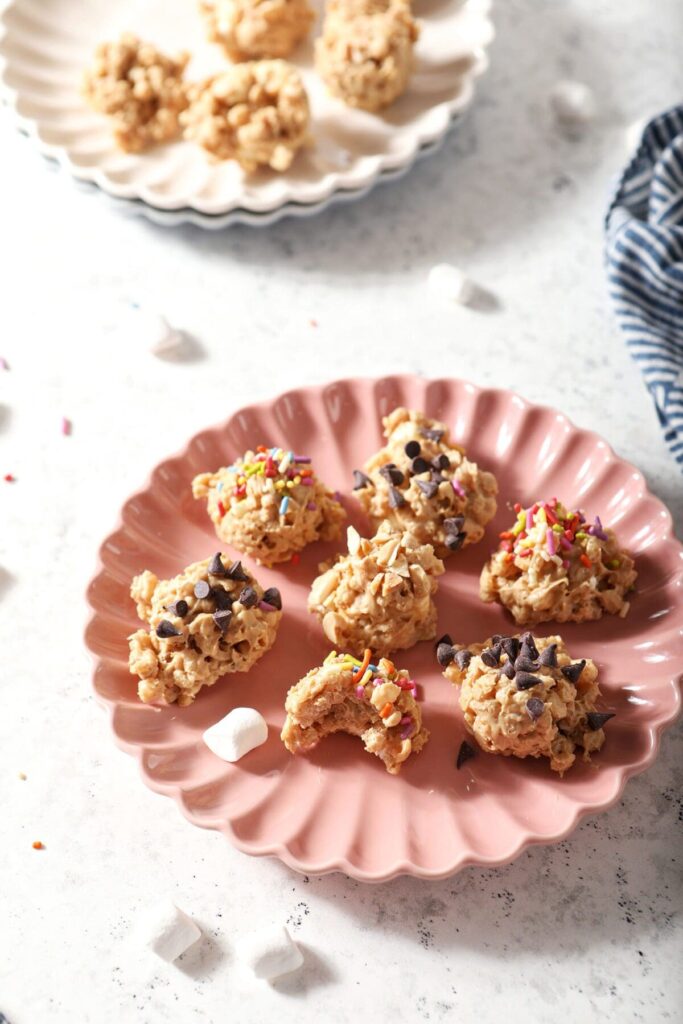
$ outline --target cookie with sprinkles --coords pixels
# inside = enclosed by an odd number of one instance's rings
[[[326,657],[322,665],[311,670],[289,690],[285,704],[287,715],[281,736],[284,746],[293,754],[304,754],[314,749],[324,737],[336,732],[344,732],[361,738],[366,751],[379,757],[390,774],[397,774],[410,755],[420,752],[429,738],[429,732],[423,727],[421,710],[417,700],[417,686],[406,671],[397,669],[391,661],[383,658],[374,660],[370,650],[366,649],[362,659],[333,651]]]
[[[330,491],[316,475],[309,456],[274,447],[270,448],[261,445],[254,451],[249,450],[230,466],[197,475],[192,484],[194,498],[206,499],[208,513],[215,526],[218,537],[268,567],[289,560],[307,545],[318,540],[328,541],[338,537],[346,514],[336,494]]]
[[[533,625],[543,621],[580,622],[600,619],[603,614],[626,615],[630,606],[627,596],[634,587],[637,576],[633,560],[619,545],[614,531],[605,528],[598,516],[590,523],[581,510],[570,511],[554,497],[525,508],[518,504],[514,506],[516,518],[511,527],[501,533],[498,550],[492,555],[482,571],[480,579],[480,597],[487,602],[499,601],[520,625]]]
[[[437,588],[437,577],[444,572],[444,566],[430,544],[421,544],[412,533],[399,531],[389,522],[384,522],[372,539],[362,538],[352,526],[347,529],[348,554],[341,555],[314,580],[308,600],[308,610],[319,617],[326,638],[340,649],[362,650],[370,646],[378,655],[387,655],[393,651],[412,647],[416,642],[435,638],[437,616],[433,598]]]
[[[411,530],[420,541],[432,545],[438,557],[443,559],[464,547],[481,540],[486,526],[496,513],[497,482],[494,475],[468,460],[464,449],[453,442],[446,424],[429,418],[420,412],[397,408],[382,420],[386,444],[355,475],[354,493],[376,526],[386,518],[399,530]]]
[[[597,668],[590,659],[572,660],[561,636],[537,637],[525,633],[513,636],[494,636],[483,643],[464,646],[446,644],[450,651],[437,651],[437,659],[445,677],[460,687],[460,703],[466,727],[483,751],[504,756],[548,758],[551,769],[562,776],[575,762],[579,753],[588,762],[592,753],[600,750],[605,740],[603,726],[614,714],[595,710],[600,697]]]
[[[133,578],[131,592],[139,616],[148,628],[138,630],[129,637],[129,671],[139,679],[138,694],[144,703],[190,705],[202,686],[211,686],[227,673],[246,672],[274,645],[282,613],[282,600],[276,587],[264,591],[253,576],[238,562],[233,562],[218,552],[211,558],[190,565],[174,578],[162,580],[148,570]]]

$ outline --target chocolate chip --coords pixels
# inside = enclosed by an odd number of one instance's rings
[[[450,635],[446,633],[437,640],[435,644],[435,650],[440,644],[444,643],[448,644],[452,646],[453,645],[453,641]]]
[[[394,509],[404,506],[406,503],[404,496],[396,487],[390,486],[388,495],[390,507]]]
[[[359,470],[353,470],[354,485],[353,490],[358,490],[370,486],[372,483],[371,479],[366,474]]]
[[[249,608],[257,604],[258,600],[258,596],[256,591],[252,586],[247,586],[242,591],[239,597],[239,601],[244,607]]]
[[[484,664],[488,667],[494,668],[498,666],[500,660],[501,646],[496,644],[495,646],[482,651],[480,657]]]
[[[404,474],[395,464],[389,463],[379,469],[379,474],[385,478],[390,484],[399,485],[403,483],[404,479]]]
[[[457,651],[454,659],[461,671],[466,670],[471,660],[472,656],[471,652],[466,649],[462,649]]]
[[[458,550],[463,544],[467,536],[467,534],[463,532],[456,533],[458,534],[447,533],[445,539],[445,546],[449,548],[452,552]]]
[[[421,474],[430,471],[430,466],[429,462],[419,455],[412,461],[411,466],[412,472],[415,474]]]
[[[615,716],[615,713],[603,713],[592,711],[587,714],[587,722],[591,730],[595,730],[600,729],[609,720]]]
[[[437,471],[431,470],[431,481],[437,484],[437,486],[444,482],[445,482],[446,478]]]
[[[439,443],[444,435],[445,431],[443,430],[431,428],[424,428],[420,430],[420,435],[436,443]]]
[[[210,563],[208,571],[210,575],[222,577],[226,576],[227,572],[221,560],[221,553],[217,552]]]
[[[282,610],[282,601],[280,593],[278,589],[273,587],[266,590],[263,595],[263,599],[266,603],[279,610]]]
[[[507,655],[509,660],[514,663],[519,653],[520,646],[519,641],[516,637],[507,637],[502,639],[502,649]]]
[[[228,609],[223,610],[219,610],[214,613],[212,617],[216,625],[222,634],[225,635],[232,617],[232,611]]]
[[[432,465],[436,471],[442,470],[449,469],[451,464],[448,456],[443,453],[435,458],[432,462]]]
[[[227,575],[231,580],[249,582],[249,577],[245,572],[240,561],[239,560],[232,563],[230,567],[227,571]]]
[[[207,581],[203,580],[199,580],[195,585],[194,590],[195,597],[199,599],[204,599],[208,597],[211,589]]]
[[[444,529],[449,533],[458,533],[463,529],[465,521],[464,516],[456,516],[454,517],[448,517],[443,520]]]
[[[475,751],[471,745],[467,741],[463,741],[458,752],[456,763],[456,768],[459,770],[465,762],[475,757]]]
[[[163,619],[158,624],[155,631],[157,636],[160,638],[168,638],[182,636],[182,632],[176,629],[169,620]]]
[[[573,684],[576,684],[581,675],[586,663],[585,659],[561,668],[561,673],[567,680]]]
[[[515,679],[517,688],[521,690],[525,690],[543,682],[543,680],[536,676],[527,672],[524,671],[520,672],[516,672]]]
[[[405,445],[404,450],[407,456],[412,459],[420,455],[421,449],[419,442],[415,440],[411,440]]]
[[[434,497],[438,490],[438,483],[431,481],[422,481],[418,480],[417,485],[429,500]]]
[[[178,617],[183,618],[187,613],[189,609],[188,603],[184,599],[180,599],[173,605],[169,606],[168,610]]]
[[[531,697],[526,705],[526,710],[530,718],[535,722],[542,715],[545,707],[544,702],[540,699],[536,697]]]
[[[516,659],[514,663],[515,671],[518,672],[523,672],[532,673],[538,670],[538,663],[526,656],[525,653],[521,653]]]
[[[446,668],[454,660],[456,653],[451,643],[447,642],[439,642],[436,653],[438,663],[442,668]]]
[[[556,656],[557,646],[555,642],[546,647],[540,655],[539,660],[539,665],[552,668],[557,667],[557,654]]]
[[[538,660],[539,654],[532,635],[528,630],[526,633],[522,634],[520,638],[521,642],[522,648],[527,647],[528,649],[528,656],[533,660]]]
[[[211,595],[216,605],[217,610],[226,610],[232,608],[233,598],[226,590],[219,586],[216,587],[212,588]]]
[[[515,675],[515,670],[514,665],[511,661],[507,661],[502,665],[501,672],[509,679],[513,679]]]

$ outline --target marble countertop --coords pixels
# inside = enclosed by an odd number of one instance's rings
[[[447,374],[516,389],[532,400],[558,406],[580,425],[601,432],[620,454],[636,463],[683,527],[683,487],[661,440],[652,406],[608,312],[601,258],[601,222],[611,178],[626,158],[625,127],[683,96],[681,0],[660,0],[655,18],[648,0],[508,0],[498,5],[492,63],[470,118],[436,155],[355,205],[261,231],[239,228],[211,236],[191,228],[169,231],[123,217],[49,168],[3,118],[0,122],[4,185],[0,199],[6,261],[0,319],[0,352],[12,369],[0,375],[0,469],[18,480],[1,488],[0,601],[2,644],[0,739],[3,881],[0,890],[0,1009],[13,1024],[262,1021],[543,1021],[558,1018],[620,1022],[674,1020],[681,1007],[681,727],[669,730],[652,770],[628,783],[622,801],[554,847],[531,849],[505,869],[469,869],[449,880],[429,884],[405,878],[371,888],[341,876],[301,877],[274,861],[251,859],[231,849],[220,835],[192,828],[173,805],[143,787],[133,762],[117,750],[89,691],[89,667],[82,643],[83,593],[99,541],[114,521],[118,507],[158,460],[239,405],[299,385],[351,374]],[[203,927],[206,939],[174,967],[131,947],[127,935],[138,912],[162,892],[175,896]],[[271,921],[286,923],[307,957],[302,971],[270,986],[247,978],[234,963],[238,930]],[[120,326],[133,301],[161,309],[196,340],[183,362],[160,361],[121,337]],[[579,142],[559,136],[547,111],[547,92],[558,77],[577,77],[596,89],[600,117]],[[492,294],[486,309],[445,308],[426,289],[429,266],[445,260],[461,266]],[[63,414],[74,420],[71,438],[59,433]]]

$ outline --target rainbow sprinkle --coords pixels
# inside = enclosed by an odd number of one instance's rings
[[[506,561],[511,562],[515,559],[529,557],[543,537],[546,553],[546,558],[567,569],[571,566],[573,558],[587,568],[592,568],[592,562],[585,550],[585,544],[592,535],[603,542],[609,539],[598,516],[591,525],[580,510],[569,511],[554,497],[548,501],[537,502],[527,509],[515,503],[516,521],[511,528],[500,533],[499,550],[505,553]],[[609,568],[619,568],[618,560],[607,563]]]
[[[291,499],[287,496],[283,497],[279,507],[279,515],[283,517],[286,513]]]

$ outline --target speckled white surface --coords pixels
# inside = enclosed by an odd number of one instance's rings
[[[0,351],[12,368],[0,374],[0,474],[15,473],[16,484],[0,483],[0,632],[2,636],[0,742],[2,881],[0,885],[0,1009],[13,1024],[314,1021],[479,1022],[565,1019],[650,1022],[681,1019],[681,727],[669,732],[653,770],[629,783],[621,803],[555,848],[535,848],[498,871],[470,870],[435,885],[404,879],[370,889],[340,876],[300,878],[275,862],[251,860],[229,848],[221,836],[188,826],[171,803],[145,790],[131,761],[113,747],[105,721],[89,694],[87,660],[82,646],[83,592],[99,539],[112,524],[119,505],[157,460],[242,403],[306,382],[396,370],[459,375],[515,388],[531,399],[557,405],[644,469],[654,490],[683,517],[682,487],[662,444],[647,395],[608,315],[601,263],[601,220],[610,177],[624,160],[626,126],[683,96],[681,0],[659,0],[655,18],[649,0],[507,0],[499,5],[493,65],[468,124],[403,182],[381,189],[357,205],[259,232],[243,229],[208,237],[191,228],[174,233],[122,218],[48,168],[2,120],[4,288],[0,312]],[[165,965],[126,941],[140,908],[167,894],[195,916],[206,937],[174,966]],[[247,976],[234,954],[240,933],[251,924],[286,923],[307,958],[301,972],[270,985]],[[148,303],[194,336],[181,361],[159,360],[116,333],[131,301]],[[580,142],[558,136],[544,101],[560,77],[586,81],[595,91],[601,113]],[[427,286],[427,270],[438,261],[454,263],[490,292],[475,309],[436,303]],[[73,419],[73,436],[61,435],[62,414]]]

